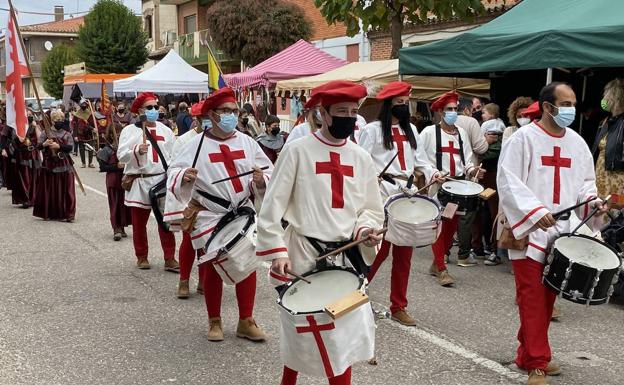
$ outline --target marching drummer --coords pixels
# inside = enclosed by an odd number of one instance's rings
[[[377,232],[383,222],[383,211],[375,167],[370,156],[360,147],[348,139],[354,133],[359,100],[367,96],[366,87],[348,81],[332,81],[312,90],[312,96],[306,104],[307,108],[319,106],[322,125],[319,130],[286,146],[280,156],[258,220],[258,240],[257,255],[273,263],[269,274],[275,283],[282,284],[291,280],[288,271],[301,274],[317,268],[316,257],[330,249],[334,249],[354,239],[366,239],[361,248],[345,258],[337,258],[332,263],[350,265],[363,270],[372,263],[375,253],[374,247],[382,238]],[[298,366],[291,364],[284,366],[282,385],[295,385],[299,371],[306,373],[325,373],[331,384],[350,384],[351,366],[356,360],[346,345],[343,351],[327,351],[321,341],[317,341],[319,352],[317,359],[298,360]],[[297,343],[283,336],[282,346]],[[282,228],[282,218],[289,223],[287,229]],[[282,359],[293,363],[292,358],[282,355]],[[311,318],[310,322],[316,324],[316,320]]]
[[[418,148],[418,152],[436,169],[455,179],[463,179],[476,176],[481,178],[485,172],[472,164],[473,154],[470,142],[465,131],[456,125],[459,95],[452,91],[446,93],[437,99],[431,106],[431,110],[438,114],[439,123],[425,128],[420,135],[421,144]],[[459,216],[455,215],[452,219],[443,221],[441,232],[437,240],[432,246],[434,257],[433,263],[430,268],[430,274],[436,276],[438,283],[442,286],[450,286],[454,284],[454,280],[448,272],[445,261],[446,254],[451,248],[454,234],[457,230],[460,246],[458,254],[458,266],[469,266],[473,263],[469,260],[470,249],[462,246],[466,244],[470,245],[470,239],[471,235],[470,228],[458,229]],[[463,215],[470,214],[457,212]]]
[[[272,170],[272,164],[254,139],[236,130],[239,112],[234,92],[226,87],[211,94],[204,102],[200,113],[203,127],[208,128],[203,135],[195,135],[182,149],[180,155],[176,157],[169,172],[167,189],[177,200],[185,205],[184,213],[170,216],[169,220],[182,220],[182,230],[187,232],[193,247],[202,255],[205,246],[226,215],[235,213],[243,208],[252,208],[260,205]],[[222,341],[224,337],[221,315],[221,305],[223,281],[217,269],[221,270],[222,266],[216,266],[220,260],[213,258],[199,265],[200,275],[203,280],[204,297],[209,320],[208,341]],[[252,317],[256,290],[256,273],[254,271],[235,282],[239,314],[239,320],[236,333],[237,337],[257,341],[264,341],[267,337]],[[222,183],[211,183],[225,178],[230,179]]]
[[[517,351],[516,364],[529,372],[528,385],[544,385],[548,383],[546,377],[561,374],[561,368],[553,362],[548,339],[548,330],[556,294],[541,283],[547,251],[559,233],[570,232],[570,222],[554,220],[552,213],[585,201],[597,194],[593,162],[590,150],[582,137],[568,127],[575,119],[576,95],[568,84],[554,82],[544,87],[539,94],[539,108],[543,118],[534,121],[510,137],[501,154],[497,178],[498,192],[502,209],[510,225],[514,238],[522,239],[528,236],[524,250],[509,250],[509,256],[512,261],[516,286],[516,296],[520,317],[520,326],[518,337],[520,345]],[[576,214],[582,219],[587,216],[591,206],[597,206],[600,212],[606,212],[607,207],[598,199],[578,209]],[[596,230],[600,228],[602,219],[599,215],[587,223]]]
[[[166,162],[170,162],[170,156],[175,139],[171,130],[157,121],[158,115],[157,97],[152,93],[146,92],[138,95],[131,105],[131,112],[141,116],[144,121],[126,126],[120,134],[117,155],[119,162],[125,164],[122,185],[126,190],[124,204],[130,207],[134,248],[137,259],[137,269],[150,269],[148,258],[147,224],[152,208],[149,197],[149,190],[166,176],[163,162],[154,145],[158,146]],[[177,272],[180,267],[175,259],[175,235],[158,226],[158,231],[165,261],[165,270]]]
[[[399,81],[387,84],[377,95],[377,99],[383,102],[377,120],[367,125],[361,133],[359,145],[370,153],[375,164],[377,172],[384,172],[380,179],[380,187],[384,202],[389,196],[402,192],[406,185],[409,178],[414,179],[414,174],[416,170],[423,174],[427,183],[432,179],[440,179],[439,174],[426,159],[419,159],[417,150],[418,133],[415,127],[410,122],[409,102],[411,89],[411,84]],[[390,295],[392,319],[406,326],[415,326],[416,322],[406,311],[408,302],[406,297],[410,271],[413,246],[398,246],[384,240],[368,275],[368,280],[371,282],[377,271],[388,256],[392,252],[391,290]]]

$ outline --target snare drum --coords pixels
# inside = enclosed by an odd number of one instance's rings
[[[439,226],[441,219],[441,206],[433,199],[423,195],[417,195],[411,196],[404,194],[398,194],[393,196],[389,197],[385,205],[385,210],[388,230],[385,235],[385,239],[394,245],[401,246],[421,247],[430,245],[434,243],[438,237],[441,230],[441,226]]]
[[[199,264],[207,262],[212,263],[225,283],[233,285],[243,280],[253,273],[260,264],[260,260],[255,255],[255,247],[254,232],[256,228],[254,210],[248,207],[242,207],[225,215],[216,226],[204,249],[204,254],[199,256]]]
[[[573,302],[588,305],[597,305],[606,303],[613,292],[613,286],[617,281],[619,272],[621,268],[621,262],[620,258],[614,249],[602,242],[589,236],[577,234],[573,235],[564,234],[555,240],[543,272],[543,283],[564,298]]]
[[[339,318],[333,319],[324,311],[325,307],[364,287],[364,278],[349,268],[335,266],[317,270],[302,275],[312,284],[296,279],[286,284],[280,292],[277,302],[279,306],[281,322],[280,335],[280,348],[282,361],[287,367],[311,376],[330,378],[341,374],[354,363],[371,359],[374,355],[374,339],[375,327],[372,309],[369,303],[357,307]]]
[[[438,199],[443,206],[450,202],[458,205],[458,210],[461,211],[469,211],[468,212],[477,210],[479,202],[479,195],[484,191],[484,187],[477,183],[463,180],[450,180],[443,183],[438,193]]]
[[[165,222],[163,216],[165,204],[167,177],[159,182],[150,189],[148,193],[154,216],[157,222],[161,227],[167,231],[169,231],[169,223]]]

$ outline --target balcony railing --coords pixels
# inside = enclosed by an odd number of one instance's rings
[[[210,36],[208,30],[201,30],[190,34],[180,35],[174,45],[174,48],[185,61],[192,65],[207,64],[209,48],[212,50],[216,60],[222,62],[233,60],[215,47],[210,40]]]

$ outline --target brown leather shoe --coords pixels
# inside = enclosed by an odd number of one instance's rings
[[[186,299],[190,297],[189,282],[189,280],[180,280],[179,283],[178,287],[177,296],[179,299]]]
[[[433,276],[437,276],[438,272],[438,269],[434,262],[432,263],[429,269],[429,274]]]
[[[148,261],[147,257],[138,257],[137,262],[137,268],[140,269],[144,270],[152,268]]]
[[[252,341],[257,342],[263,342],[266,340],[266,336],[264,332],[260,328],[252,317],[250,317],[245,319],[239,320],[236,333],[237,337],[241,338],[245,338]]]
[[[164,264],[165,271],[176,272],[174,273],[179,273],[179,269],[180,269],[178,261],[173,258],[165,260],[165,266]]]
[[[115,229],[114,231],[114,235],[113,237],[114,241],[120,241],[122,237],[122,234],[120,229]]]
[[[527,380],[527,385],[548,385],[548,382],[546,378],[546,372],[540,369],[534,369],[529,371],[528,382]]]
[[[562,312],[560,308],[555,305],[554,304],[551,318],[551,320],[560,320],[558,319],[562,316]]]
[[[208,339],[209,341],[218,342],[223,341],[224,337],[221,321],[220,317],[209,318],[209,324]]]
[[[437,282],[442,286],[444,287],[448,287],[453,285],[454,284],[454,280],[448,272],[447,270],[442,270],[444,271],[439,271],[436,275]]]
[[[548,365],[545,370],[546,375],[551,376],[557,376],[561,374],[562,372],[562,370],[560,366],[556,363],[551,361]]]
[[[196,292],[201,295],[205,295],[204,294],[203,284],[201,280],[199,280],[197,285]]]
[[[416,326],[416,321],[404,310],[400,310],[392,314],[391,319],[405,326]]]

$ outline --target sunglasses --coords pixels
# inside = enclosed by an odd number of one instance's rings
[[[146,106],[143,108],[147,110],[158,109],[158,106],[154,105],[149,105],[147,106]]]

